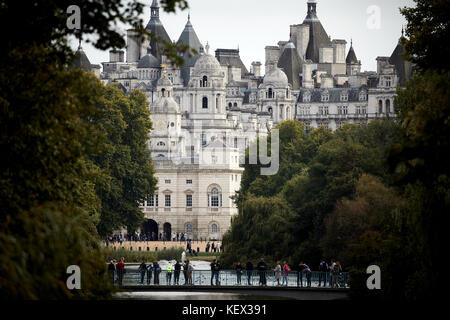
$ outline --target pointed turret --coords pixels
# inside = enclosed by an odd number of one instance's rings
[[[79,68],[81,68],[86,71],[90,71],[92,70],[92,66],[87,56],[82,48],[81,43],[80,41],[80,43],[77,52],[75,53],[75,57],[72,64],[72,67]]]
[[[346,63],[349,64],[354,63],[358,63],[358,59],[357,58],[354,50],[352,45],[352,41],[351,40],[351,45],[346,59]]]
[[[157,59],[161,60],[161,56],[163,55],[165,46],[157,40],[160,39],[166,42],[172,42],[168,34],[159,18],[159,9],[160,9],[159,5],[158,0],[153,0],[151,7],[151,19],[145,29],[157,37],[151,39],[150,44],[152,49],[152,53]]]
[[[310,25],[309,36],[309,41],[308,46],[306,52],[306,59],[309,59],[316,63],[320,62],[319,61],[319,48],[323,46],[331,46],[332,44],[329,37],[323,27],[320,21],[317,16],[317,0],[308,0],[307,4],[308,8],[308,13],[303,23]]]
[[[389,63],[395,66],[396,71],[398,78],[398,83],[401,87],[405,87],[407,80],[411,79],[413,71],[413,64],[405,59],[404,54],[405,54],[405,50],[402,44],[402,41],[404,37],[404,32],[402,27],[402,35],[399,40],[397,45],[389,59]]]
[[[178,42],[191,48],[196,50],[199,55],[203,47],[196,33],[190,20],[190,13],[188,16],[188,20],[183,31],[180,36]],[[190,55],[188,52],[183,56],[184,60],[184,67],[192,67],[195,63],[197,57],[193,56],[190,57]]]
[[[301,84],[299,74],[302,73],[303,65],[303,61],[299,55],[293,43],[289,42],[286,46],[278,62],[278,67],[283,70],[286,74],[289,82],[294,90],[299,90]]]

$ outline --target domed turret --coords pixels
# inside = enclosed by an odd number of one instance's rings
[[[157,82],[157,99],[152,107],[152,112],[155,113],[178,114],[180,114],[180,108],[178,104],[173,97],[173,87],[172,83],[168,77],[165,70],[163,70],[162,75]]]
[[[159,61],[156,57],[151,54],[151,46],[149,45],[147,49],[147,54],[140,59],[138,63],[138,68],[158,68],[160,65]]]
[[[288,78],[286,74],[280,69],[279,68],[274,66],[264,77],[263,83],[266,85],[273,85],[274,87],[283,88],[288,87]]]

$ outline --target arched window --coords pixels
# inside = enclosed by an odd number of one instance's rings
[[[232,106],[233,106],[231,102],[228,104],[229,109],[230,108],[232,108]]]
[[[289,89],[286,89],[286,98],[289,99]]]
[[[268,98],[271,99],[273,98],[273,90],[274,89],[270,88],[268,90]]]
[[[381,113],[379,114],[383,113],[383,101],[381,100],[379,100],[379,108],[378,113]]]
[[[239,106],[238,105],[235,101],[234,106],[235,107]]]
[[[192,225],[190,224],[186,224],[186,228],[185,229],[186,233],[192,233]]]
[[[211,227],[211,233],[216,233],[218,232],[218,228],[217,224],[212,224]]]
[[[269,106],[268,111],[272,116],[273,114],[273,109],[274,108],[270,107]]]
[[[217,187],[213,185],[213,186],[210,187],[208,194],[208,207],[219,208],[217,207],[222,207],[222,194],[218,187]]]
[[[162,93],[162,97],[165,97],[165,91],[167,91],[163,88],[161,91]]]
[[[290,109],[288,106],[286,109],[286,118],[288,121],[291,117],[291,114]]]
[[[208,99],[207,97],[203,97],[202,102],[202,108],[204,109],[208,109]]]
[[[207,76],[203,76],[202,80],[200,82],[200,87],[207,87],[208,85],[208,80]]]
[[[219,193],[217,189],[218,188],[213,188],[211,192],[211,206],[214,207],[218,207],[219,205]]]
[[[386,100],[386,113],[390,113],[391,112],[390,109],[390,100]]]

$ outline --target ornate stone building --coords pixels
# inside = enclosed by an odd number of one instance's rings
[[[261,62],[254,61],[248,71],[239,55],[239,49],[217,49],[214,56],[210,54],[208,43],[204,46],[197,36],[189,17],[178,41],[195,49],[199,54],[192,56],[184,55],[184,67],[177,68],[169,64],[160,43],[153,41],[141,41],[132,30],[128,30],[126,55],[122,50],[110,51],[110,61],[102,63],[103,71],[91,64],[80,48],[78,66],[95,72],[104,83],[117,82],[125,93],[135,89],[142,90],[148,97],[154,129],[151,133],[150,147],[158,181],[158,191],[141,205],[147,220],[140,231],[170,238],[176,233],[183,233],[190,239],[221,239],[237,209],[231,198],[239,190],[245,149],[258,136],[266,136],[275,125],[283,121],[296,119],[306,124],[306,128],[322,126],[335,130],[344,123],[364,123],[376,118],[395,115],[393,101],[397,84],[404,86],[414,67],[402,57],[403,49],[400,42],[390,57],[377,57],[378,67],[374,72],[361,72],[361,64],[352,43],[347,54],[346,40],[330,39],[317,16],[317,1],[309,0],[307,4],[307,14],[302,24],[290,26],[290,37],[288,41],[280,41],[277,46],[266,46],[265,76],[261,74]],[[151,17],[146,29],[166,41],[171,41],[160,19],[158,0],[152,0]]]

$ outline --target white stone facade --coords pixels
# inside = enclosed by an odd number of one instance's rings
[[[218,49],[215,57],[209,53],[209,44],[203,47],[189,19],[178,41],[195,49],[200,53],[193,57],[185,57],[185,65],[181,68],[170,65],[160,46],[137,39],[133,31],[127,32],[128,52],[112,51],[109,62],[104,62],[100,78],[105,83],[117,82],[125,93],[135,89],[142,90],[149,98],[153,128],[150,147],[158,181],[158,192],[141,206],[150,222],[143,227],[143,232],[156,231],[172,238],[175,233],[183,233],[190,239],[221,239],[230,225],[231,217],[238,212],[231,198],[239,190],[245,149],[259,136],[266,136],[275,125],[286,120],[296,120],[306,123],[306,128],[322,126],[334,130],[344,123],[364,123],[372,119],[389,116],[394,117],[394,98],[397,85],[405,76],[402,72],[401,47],[399,43],[391,57],[378,57],[378,71],[361,73],[361,61],[357,60],[352,43],[346,59],[346,41],[328,37],[317,16],[317,1],[308,0],[307,5],[308,15],[302,24],[290,25],[290,41],[280,41],[277,46],[266,46],[266,74],[261,76],[261,62],[252,62],[249,73],[240,59],[238,50]],[[147,28],[162,38],[168,38],[159,16],[159,1],[153,0],[151,7],[152,16]]]

